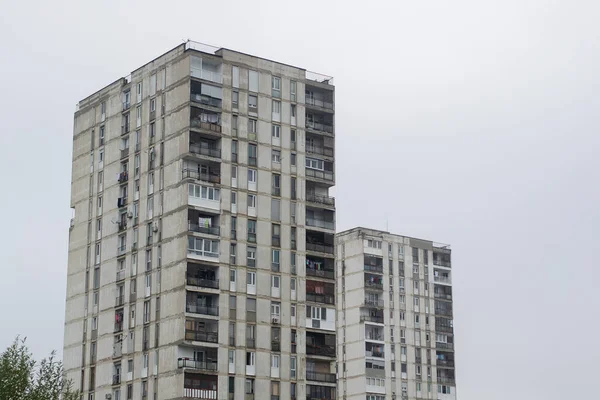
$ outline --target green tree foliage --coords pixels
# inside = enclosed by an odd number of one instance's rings
[[[71,382],[65,379],[62,362],[56,360],[55,352],[40,362],[36,362],[26,344],[26,340],[18,338],[0,355],[0,400],[78,400],[79,394],[71,389]]]

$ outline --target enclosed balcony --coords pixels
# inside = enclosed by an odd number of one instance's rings
[[[327,304],[335,304],[335,286],[333,283],[329,283],[320,281],[306,280],[306,301]]]
[[[308,331],[306,333],[306,351],[307,355],[326,357],[336,357],[336,338],[335,334],[327,334]]]
[[[334,139],[330,137],[326,137],[319,135],[312,134],[308,133],[306,138],[305,145],[305,150],[308,157],[319,158],[334,158]]]
[[[182,178],[187,180],[187,178],[211,184],[218,184],[221,182],[220,177],[220,164],[217,162],[203,161],[205,162],[197,162],[189,160],[184,160]]]
[[[369,360],[365,362],[365,372],[366,376],[371,377],[385,377],[385,361],[373,360]]]
[[[381,257],[377,257],[372,255],[365,254],[364,257],[364,270],[369,272],[370,273],[374,273],[383,274],[383,260]]]
[[[195,156],[202,158],[221,159],[221,151],[220,147],[221,143],[220,139],[216,139],[212,136],[195,132],[190,132],[190,138],[189,151]]]
[[[218,295],[213,295],[201,293],[193,292],[186,292],[186,312],[193,314],[205,315],[212,316],[218,316],[219,312],[218,305],[219,301]]]
[[[222,82],[222,63],[216,60],[208,58],[203,58],[199,56],[194,55],[190,57],[190,73],[192,77],[219,84],[223,83]],[[208,50],[213,54],[215,49]],[[205,49],[197,49],[201,51],[205,51]]]
[[[333,91],[327,90],[322,90],[319,88],[306,86],[305,95],[305,104],[307,109],[321,111],[329,112],[333,112],[334,106]]]
[[[207,375],[190,373],[186,372],[184,378],[184,398],[204,400],[218,400],[218,377],[215,375]]]
[[[191,94],[190,98],[191,102],[199,104],[216,108],[221,108],[222,104],[222,88],[218,86],[192,80],[191,83]]]
[[[188,209],[188,231],[205,235],[218,236],[220,235],[220,218],[218,215],[214,215],[193,209]]]
[[[384,339],[384,328],[382,327],[369,325],[365,325],[365,340],[374,341],[383,341]]]
[[[307,207],[306,210],[306,226],[313,227],[321,229],[335,230],[335,215],[334,211],[311,208]]]
[[[364,285],[366,290],[375,291],[382,291],[383,289],[383,276],[381,275],[365,272],[364,275]]]
[[[436,316],[435,321],[435,329],[436,333],[438,332],[449,333],[453,333],[453,320],[450,318],[440,316]]]
[[[221,123],[221,113],[202,108],[195,107],[191,107],[190,129],[203,133],[214,135],[220,135],[222,130]]]
[[[212,289],[219,289],[218,271],[218,267],[207,266],[202,264],[188,263],[187,268],[186,284],[189,286]]]
[[[185,340],[188,341],[204,342],[209,343],[218,343],[218,322],[214,320],[190,319],[186,319],[185,330]]]
[[[321,386],[317,385],[307,384],[306,387],[306,400],[337,400],[336,393],[336,388],[331,386]]]
[[[329,185],[330,186],[334,185],[334,166],[333,162],[313,157],[307,156],[305,159],[305,172],[307,181],[313,181]]]
[[[333,115],[326,113],[321,113],[317,111],[313,110],[307,110],[305,117],[306,117],[305,121],[307,133],[308,132],[319,134],[332,135],[334,134]]]
[[[454,370],[452,369],[438,369],[437,372],[437,383],[451,386],[455,386],[455,377]]]
[[[310,255],[306,255],[306,275],[319,278],[331,279],[335,279],[335,271],[334,260],[331,258],[323,258]]]
[[[385,359],[384,349],[384,345],[382,344],[378,344],[369,342],[365,342],[365,356],[367,357],[374,358]]]
[[[334,235],[330,233],[307,230],[306,233],[306,251],[308,252],[328,254],[334,254]]]
[[[447,300],[452,300],[452,287],[450,286],[441,285],[435,284],[434,287],[434,298],[438,299]]]
[[[306,364],[306,380],[308,381],[321,382],[335,384],[336,382],[335,366],[329,361],[323,361],[315,359],[307,359]]]
[[[360,322],[367,322],[380,324],[384,324],[384,314],[383,310],[375,308],[369,307],[365,307],[360,309]]]
[[[220,213],[220,189],[206,184],[188,183],[188,204],[197,207],[203,208],[210,212],[216,213]]]
[[[188,236],[188,258],[189,258],[201,261],[214,262],[219,262],[219,240],[213,240],[206,238],[196,237],[192,236]]]

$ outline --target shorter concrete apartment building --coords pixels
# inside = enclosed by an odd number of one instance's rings
[[[430,399],[451,400],[456,398],[452,304],[451,253],[449,246],[429,241],[358,227],[336,234],[337,324],[338,398],[350,400]]]

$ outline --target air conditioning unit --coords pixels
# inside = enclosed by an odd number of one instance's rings
[[[155,222],[153,226],[153,232],[158,232],[159,228],[158,225],[159,224]]]
[[[106,394],[105,397],[107,400],[110,400],[112,397],[113,396],[109,393],[110,394]]]
[[[132,212],[128,212],[127,215],[127,217],[131,219],[132,217],[133,219],[133,213]]]
[[[272,324],[279,324],[280,322],[280,318],[278,317],[272,317]]]

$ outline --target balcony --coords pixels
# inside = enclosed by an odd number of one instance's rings
[[[436,363],[437,367],[449,368],[453,368],[455,367],[455,363],[454,360],[450,359],[436,359]]]
[[[218,108],[222,108],[222,88],[204,83],[199,82],[192,80],[191,83],[191,87],[190,100],[193,102],[212,107]]]
[[[319,303],[326,304],[335,304],[335,295],[320,294],[314,293],[306,293],[306,301]]]
[[[336,400],[336,388],[328,386],[306,385],[306,400]]]
[[[113,375],[112,381],[112,385],[120,385],[121,381],[121,379],[120,375]]]
[[[334,197],[324,196],[308,193],[307,193],[306,197],[306,201],[312,203],[326,206],[335,207],[335,199]]]
[[[333,279],[335,278],[335,273],[333,260],[325,258],[320,258],[312,256],[307,256],[306,265],[306,275],[320,278]]]
[[[439,266],[447,268],[451,268],[451,255],[450,251],[449,246],[445,245],[440,245],[443,247],[439,247],[434,244],[433,259],[433,263],[435,266]]]
[[[454,350],[454,344],[452,343],[436,342],[436,349],[441,350]]]
[[[188,230],[192,232],[201,233],[209,235],[219,236],[220,234],[220,227],[218,226],[211,226],[209,222],[201,224],[196,222],[190,221],[188,221]]]
[[[206,332],[202,331],[186,330],[185,333],[185,340],[202,342],[213,343],[218,343],[218,332]]]
[[[450,376],[438,376],[437,379],[437,383],[439,384],[443,384],[451,386],[455,386],[455,378]]]
[[[383,346],[374,346],[370,348],[372,349],[367,348],[365,351],[365,356],[368,357],[385,359],[385,355],[383,350]]]
[[[200,172],[196,170],[188,169],[183,169],[182,174],[182,179],[190,178],[206,182],[219,184],[221,180],[220,179],[220,173],[215,172],[211,173]]]
[[[383,277],[380,275],[371,274],[369,273],[365,273],[364,276],[364,283],[365,289],[367,289],[381,291],[383,290]]]
[[[217,390],[205,389],[199,389],[184,387],[184,398],[188,399],[187,398],[203,400],[218,400],[218,394]]]
[[[189,151],[194,154],[215,158],[221,158],[221,150],[214,145],[208,145],[203,142],[198,143],[190,143],[189,147]]]
[[[216,372],[218,369],[217,361],[201,361],[193,360],[186,358],[178,358],[178,368],[185,368],[199,370],[199,371]]]
[[[451,278],[448,276],[441,276],[443,275],[435,276],[434,274],[434,282],[442,283],[447,284],[451,284]]]
[[[190,128],[193,129],[203,131],[210,134],[219,134],[222,132],[221,121],[221,117],[220,113],[213,112],[206,110],[194,107],[192,107],[191,111]]]
[[[326,373],[311,371],[306,371],[306,380],[311,381],[323,382],[328,383],[336,383],[337,379],[336,374],[330,373]]]
[[[378,313],[380,314],[364,314],[360,316],[360,322],[370,322],[374,323],[383,324],[384,322],[383,312]]]
[[[306,246],[306,250],[309,251],[324,253],[333,254],[334,252],[334,247],[333,245],[314,243],[308,243],[307,241]]]
[[[124,183],[128,181],[128,172],[126,171],[122,171],[118,176],[118,183]]]

